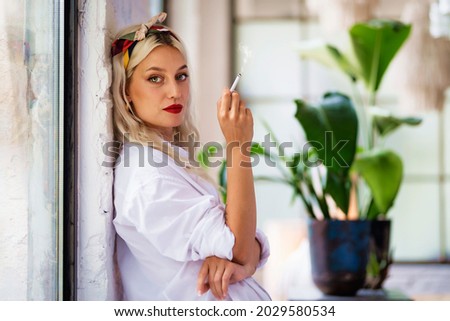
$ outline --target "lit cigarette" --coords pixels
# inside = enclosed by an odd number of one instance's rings
[[[240,72],[236,77],[230,89],[231,92],[234,91],[242,75],[241,74]]]

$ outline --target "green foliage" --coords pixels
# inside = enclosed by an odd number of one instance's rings
[[[389,20],[383,20],[379,19],[353,25],[349,31],[353,48],[358,64],[360,77],[362,78],[369,92],[374,93],[378,91],[383,77],[389,65],[394,57],[409,35],[411,30],[411,25],[407,25],[397,21]]]
[[[295,101],[297,108],[295,116],[303,128],[309,142],[316,148],[319,158],[328,169],[337,173],[344,173],[348,171],[353,161],[356,149],[356,140],[358,129],[358,123],[357,116],[351,101],[347,96],[340,93],[330,92],[325,94],[319,106],[310,105],[306,102],[299,99]],[[351,142],[345,144],[337,152],[332,148],[340,142]],[[339,162],[339,159],[343,160],[343,163]],[[340,156],[334,153],[339,152]]]
[[[220,160],[215,160],[213,165],[217,166],[217,162],[219,162],[218,179],[219,189],[221,196],[223,202],[226,203],[227,199],[227,164],[226,159],[222,157]],[[207,168],[212,167],[213,163],[211,162],[211,158],[217,158],[218,154],[222,155],[223,153],[218,153],[218,148],[215,146],[210,146],[207,148],[202,148],[197,155],[197,160],[202,167]],[[256,143],[252,143],[250,150],[250,155],[259,155],[264,157],[268,157],[270,156],[264,149],[261,145]],[[225,146],[221,146],[222,151],[225,151]],[[261,180],[265,180],[262,177]]]
[[[355,110],[351,101],[347,96],[339,93],[330,92],[325,94],[320,102],[319,106],[310,105],[302,100],[296,100],[297,110],[295,116],[304,130],[309,144],[313,147],[317,157],[320,161],[327,169],[326,183],[321,193],[330,195],[335,201],[337,205],[344,213],[348,212],[351,184],[349,182],[349,170],[354,160],[357,142],[358,122]],[[320,208],[324,209],[324,203]]]
[[[348,141],[346,148],[342,153],[350,161],[351,173],[356,174],[364,181],[370,192],[369,199],[365,204],[359,204],[360,217],[371,219],[386,215],[389,210],[393,205],[401,184],[403,175],[403,164],[399,156],[393,151],[380,148],[382,139],[403,125],[415,126],[421,123],[421,119],[413,117],[396,117],[381,109],[373,108],[380,85],[389,65],[410,34],[411,26],[394,20],[379,19],[353,25],[349,30],[352,53],[346,53],[333,45],[317,41],[307,46],[301,46],[300,51],[301,58],[314,60],[328,67],[334,68],[347,75],[353,84],[360,81],[364,83],[369,97],[370,113],[369,106],[357,105],[359,111],[356,123],[359,127],[359,133],[364,136],[363,147],[357,146],[357,141],[353,133],[355,129],[355,118],[347,118],[339,112],[332,114],[318,111],[312,112],[304,106],[309,106],[305,102],[296,100],[297,108],[296,116],[306,134],[308,140],[318,141],[318,136],[331,129],[336,133],[341,133],[339,129],[345,129],[353,135],[341,135],[339,139]],[[339,207],[346,213],[352,181],[348,173],[348,167],[339,169],[329,165],[327,156],[320,154],[327,169],[326,185],[325,192],[330,195]]]
[[[394,131],[399,127],[403,125],[415,126],[420,124],[422,120],[416,117],[396,117],[382,109],[373,107],[370,111],[372,118],[373,129],[379,136],[384,137]]]
[[[351,80],[355,82],[359,80],[363,81],[373,100],[379,88],[386,71],[391,62],[408,37],[411,31],[411,25],[392,20],[375,19],[368,22],[357,23],[350,28],[349,33],[352,49],[352,53],[345,53],[336,46],[318,41],[313,42],[306,46],[301,46],[299,49],[300,56],[305,59],[312,59],[328,67],[337,69],[349,76]]]
[[[356,173],[365,181],[371,192],[373,203],[361,216],[371,219],[384,214],[392,207],[399,190],[403,175],[403,165],[399,156],[391,150],[378,148],[365,151],[361,149],[357,152],[358,119],[351,100],[346,95],[334,92],[325,94],[317,106],[310,105],[302,100],[296,100],[297,110],[295,116],[305,133],[308,143],[312,148],[312,152],[302,159],[317,158],[326,169],[322,191],[318,191],[313,188],[310,176],[311,169],[307,167],[295,167],[296,171],[292,172],[294,178],[283,180],[294,187],[295,192],[302,198],[311,217],[316,216],[312,208],[314,204],[318,205],[324,217],[329,217],[329,211],[323,195],[329,195],[344,213],[348,213],[350,196],[352,186],[351,173]],[[386,124],[395,123],[397,127],[403,124],[417,123],[417,119],[401,119],[386,115],[379,120],[384,119]],[[308,193],[297,187],[302,184],[306,185]]]
[[[403,163],[399,156],[391,150],[383,149],[375,149],[359,154],[354,164],[352,169],[362,177],[370,188],[378,214],[372,209],[371,216],[377,216],[388,212],[393,205],[401,184],[403,176]],[[376,217],[368,217],[368,219]]]

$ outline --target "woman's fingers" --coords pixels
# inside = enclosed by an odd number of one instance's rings
[[[227,89],[224,89],[222,96],[217,103],[218,112],[219,116],[225,117],[233,119],[238,119],[239,114],[245,114],[245,104],[240,98],[239,93],[235,92],[231,92]]]
[[[252,141],[253,136],[253,119],[250,110],[246,106],[244,102],[240,99],[240,95],[236,92],[230,92],[229,89],[225,89],[220,100],[219,100],[217,104],[218,118],[221,129],[227,143],[234,142],[244,143]]]
[[[207,278],[209,274],[209,266],[207,261],[205,261],[202,266],[199,272],[197,282],[197,292],[199,296],[204,294],[205,293],[209,290],[209,285],[207,281]]]
[[[229,285],[240,281],[252,275],[252,274],[247,271],[246,267],[229,261],[225,259],[212,256],[205,259],[199,271],[197,282],[197,290],[199,295],[204,295],[209,289],[217,300],[222,300],[227,297]]]
[[[222,276],[222,288],[223,298],[225,298],[228,294],[228,288],[230,281],[231,278],[234,273],[234,269],[232,267],[231,262],[229,266],[229,267],[225,269],[225,270]]]
[[[210,280],[210,282],[214,283],[214,290],[211,290],[216,298],[221,300],[225,299],[228,294],[228,287],[232,276],[234,272],[234,266],[235,264],[226,260],[219,260],[215,274],[213,280]]]
[[[230,110],[229,115],[230,113],[230,119],[235,120],[239,119],[240,109],[241,111],[240,104],[241,106],[240,98],[239,94],[236,92],[232,92],[231,95],[231,103],[229,111]]]
[[[223,264],[219,264],[218,266],[217,264],[217,268],[213,277],[213,280],[210,280],[210,282],[214,283],[214,289],[213,293],[216,298],[220,300],[224,299],[224,294],[222,288],[222,277],[224,273],[225,269],[224,265]]]
[[[221,283],[217,281],[217,275],[220,274],[220,266],[216,264],[218,262],[214,262],[215,264],[210,265],[209,272],[208,281],[211,292],[218,300],[221,300],[223,296],[222,294]]]
[[[217,103],[218,113],[220,116],[224,116],[225,115],[229,112],[231,105],[231,93],[228,89],[224,89],[224,90],[221,97]]]

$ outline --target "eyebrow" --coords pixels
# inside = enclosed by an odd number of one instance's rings
[[[167,70],[164,69],[159,67],[153,66],[149,68],[146,71],[152,70],[159,71],[163,72]],[[183,69],[188,69],[187,65],[184,65],[180,67],[176,70],[179,71]]]

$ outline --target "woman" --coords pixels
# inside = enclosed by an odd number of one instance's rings
[[[123,146],[116,163],[114,187],[115,218],[113,222],[117,233],[117,258],[123,286],[125,300],[270,300],[269,296],[259,284],[251,278],[257,268],[263,264],[269,255],[268,243],[263,234],[256,229],[256,207],[252,171],[247,147],[253,136],[253,122],[251,113],[240,99],[237,93],[225,89],[217,104],[219,122],[227,143],[228,177],[228,201],[226,207],[221,203],[218,192],[208,180],[202,170],[192,164],[192,153],[197,135],[191,116],[189,71],[184,48],[178,37],[162,23],[167,15],[162,13],[143,25],[129,28],[121,33],[112,46],[113,68],[114,125],[116,137],[122,140]]]

